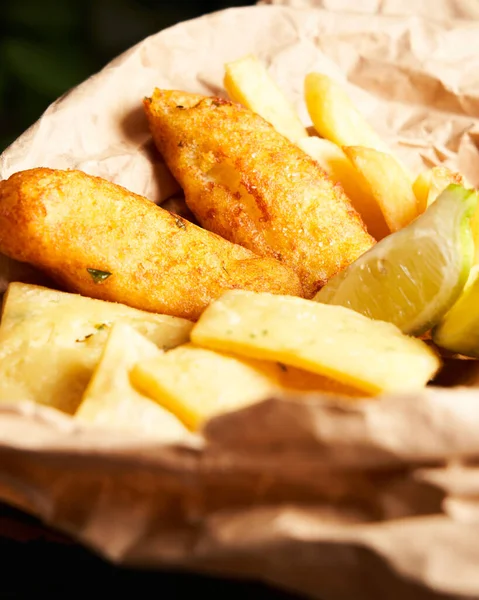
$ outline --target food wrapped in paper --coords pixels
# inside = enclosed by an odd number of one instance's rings
[[[444,389],[428,388],[422,392],[343,404],[320,396],[279,396],[207,422],[203,436],[169,445],[137,435],[90,428],[47,407],[25,403],[0,407],[0,498],[34,514],[113,561],[140,567],[176,567],[260,579],[323,599],[472,598],[479,597],[478,490],[477,478],[479,406],[477,362],[449,359],[441,376]],[[344,83],[358,107],[414,174],[426,165],[441,164],[459,169],[472,184],[479,184],[479,24],[449,13],[452,3],[443,3],[449,23],[404,16],[331,11],[325,1],[320,8],[299,10],[277,6],[232,9],[178,25],[143,41],[51,106],[40,120],[1,155],[0,179],[32,167],[77,168],[118,183],[159,203],[179,189],[153,146],[141,102],[155,87],[222,96],[224,64],[252,52],[265,63],[308,127],[302,92],[305,73],[319,70]],[[39,275],[2,258],[2,283],[18,280],[38,282]]]

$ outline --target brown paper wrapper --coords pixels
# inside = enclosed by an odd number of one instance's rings
[[[448,22],[458,20],[470,20],[479,19],[479,5],[476,0],[421,0],[417,2],[410,0],[279,0],[261,0],[258,4],[269,4],[301,8],[317,8],[337,13],[348,13],[412,18],[419,17],[427,20]]]
[[[128,435],[88,428],[49,408],[28,404],[0,406],[0,499],[26,510],[116,563],[144,567],[172,567],[259,579],[325,600],[479,598],[479,425],[478,362],[448,359],[439,386],[417,394],[346,404],[316,395],[274,398],[208,422],[202,442],[167,445]],[[322,70],[345,84],[357,105],[413,172],[440,162],[462,171],[472,184],[479,185],[479,23],[476,2],[413,2],[418,11],[427,4],[436,20],[407,16],[406,1],[317,2],[315,9],[268,6],[227,10],[178,25],[146,39],[52,105],[39,121],[0,156],[0,179],[30,167],[77,168],[106,178],[160,203],[178,192],[178,187],[152,145],[140,101],[156,86],[222,96],[223,63],[254,52],[268,67],[307,125],[311,124],[301,95],[306,72]],[[38,281],[39,274],[2,257],[0,268],[2,290],[10,280]]]

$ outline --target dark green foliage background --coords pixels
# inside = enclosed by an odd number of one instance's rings
[[[83,0],[0,0],[0,152],[36,120],[52,101],[99,69],[114,57],[145,37],[178,22],[220,9],[254,3],[244,0]]]

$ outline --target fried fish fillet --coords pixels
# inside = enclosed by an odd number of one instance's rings
[[[17,173],[0,183],[0,252],[17,260],[32,264],[50,276],[66,290],[95,298],[123,303],[136,308],[196,320],[204,308],[227,289],[238,288],[301,296],[302,291],[297,275],[276,260],[260,258],[241,246],[233,244],[155,205],[150,201],[108,181],[77,171],[66,171],[38,168]]]
[[[144,99],[144,106],[155,142],[170,169],[184,190],[187,204],[203,227],[262,256],[274,257],[295,270],[299,275],[306,298],[310,298],[336,273],[345,268],[374,244],[374,239],[368,234],[359,214],[355,211],[339,185],[334,185],[317,163],[279,133],[262,118],[244,107],[222,99],[156,89],[152,97]]]

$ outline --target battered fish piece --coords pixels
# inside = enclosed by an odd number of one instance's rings
[[[274,257],[295,270],[299,275],[306,298],[311,298],[334,275],[350,264],[374,244],[374,239],[368,234],[359,214],[355,211],[339,185],[334,185],[317,163],[279,133],[266,121],[248,109],[223,99],[156,89],[152,98],[143,101],[154,139],[168,166],[184,190],[187,204],[203,227],[264,257]]]
[[[50,276],[67,291],[78,292],[89,297],[122,303],[140,309],[196,320],[204,308],[226,290],[236,288],[301,296],[301,286],[295,273],[275,260],[260,258],[247,249],[229,242],[157,206],[148,200],[108,181],[77,171],[66,171],[38,168],[17,173],[0,183],[0,252],[12,258],[35,266]]]

